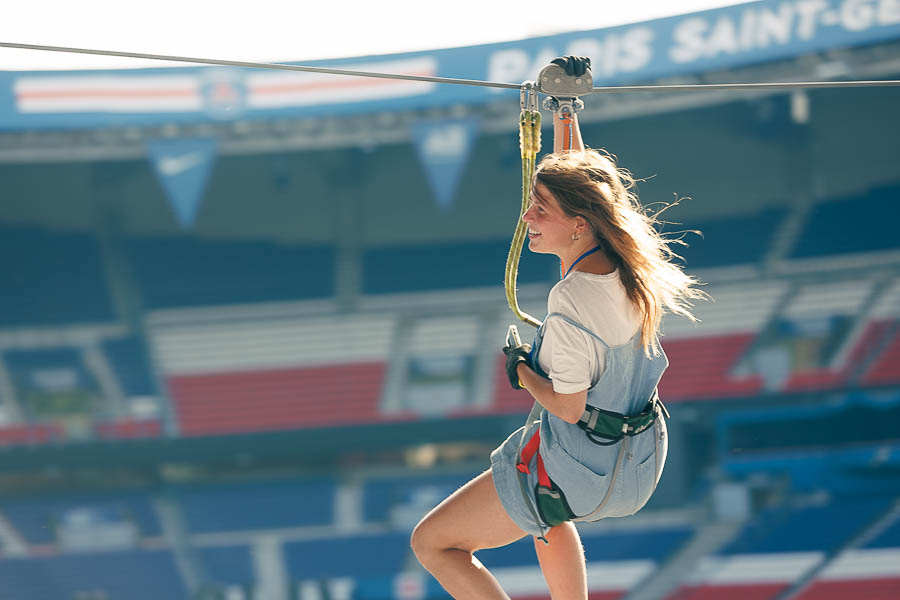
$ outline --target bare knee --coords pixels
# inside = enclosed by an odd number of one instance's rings
[[[410,540],[410,546],[414,553],[420,561],[437,551],[442,549],[436,539],[433,526],[429,521],[427,515],[414,527]]]
[[[411,549],[421,563],[431,560],[448,550],[461,550],[456,548],[452,541],[442,534],[439,526],[426,516],[416,525],[411,535],[410,542]]]

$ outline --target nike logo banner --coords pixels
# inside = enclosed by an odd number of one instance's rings
[[[148,156],[159,178],[178,221],[183,229],[192,227],[204,194],[216,153],[216,140],[207,138],[197,139],[156,140],[147,143]]]
[[[452,120],[421,121],[412,125],[412,132],[414,143],[439,207],[446,211],[452,204],[459,181],[478,131],[478,121],[474,119],[454,119]]]

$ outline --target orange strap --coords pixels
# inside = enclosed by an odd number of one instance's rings
[[[520,460],[517,465],[517,469],[522,473],[530,473],[529,465],[533,456],[537,453],[537,461],[538,483],[544,487],[551,488],[552,486],[550,479],[546,471],[543,460],[538,451],[540,443],[540,429],[538,428],[532,437],[522,450]]]
[[[573,139],[573,126],[574,120],[570,112],[567,111],[563,113],[559,117],[563,127],[563,137],[562,148],[564,152],[572,149]]]

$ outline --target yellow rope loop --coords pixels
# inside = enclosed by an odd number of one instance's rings
[[[518,224],[514,233],[506,264],[505,277],[506,296],[510,307],[517,318],[535,327],[539,327],[541,323],[538,319],[521,311],[519,307],[516,294],[518,265],[526,236],[527,226],[522,218],[529,205],[536,158],[540,148],[540,132],[541,116],[537,106],[537,93],[527,81],[521,90],[522,104],[519,133],[522,162],[522,200]]]

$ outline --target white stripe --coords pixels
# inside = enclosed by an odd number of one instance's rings
[[[410,337],[408,350],[412,355],[421,356],[434,355],[445,356],[449,353],[473,352],[476,348],[479,330],[478,318],[472,316],[452,317],[421,319],[416,322]]]
[[[180,327],[159,328],[151,332],[151,338],[160,359],[162,372],[166,375],[211,373],[305,366],[320,366],[346,363],[387,360],[393,335],[394,321],[393,317],[374,317],[370,316],[342,317],[331,316],[312,319],[277,319]]]
[[[825,553],[819,552],[797,553],[750,554],[726,556],[713,556],[702,559],[690,579],[692,584],[698,585],[770,583],[783,583],[795,581],[823,560]]]
[[[75,76],[65,77],[53,76],[49,77],[23,77],[16,80],[13,86],[17,101],[18,110],[23,113],[98,112],[157,112],[196,111],[202,109],[203,103],[199,90],[200,82],[196,76]],[[24,97],[30,94],[42,94],[42,97]],[[122,91],[134,95],[118,96]],[[163,91],[172,94],[151,95]]]
[[[197,89],[199,82],[198,77],[185,75],[173,76],[169,75],[163,76],[74,76],[29,76],[17,78],[14,83],[13,88],[16,94],[36,92],[65,91],[77,91],[82,92],[95,90],[137,91],[141,90],[150,91],[162,89],[172,89],[184,91]]]
[[[900,577],[900,548],[887,548],[885,549],[861,549],[844,552],[828,565],[819,575],[817,579],[829,581],[830,580],[857,579],[887,577]]]
[[[589,562],[586,566],[588,590],[592,592],[609,591],[624,591],[631,588],[651,573],[656,566],[653,560],[643,560],[596,562]],[[491,572],[509,596],[521,596],[547,593],[547,586],[539,566],[491,568]]]
[[[758,331],[769,319],[778,301],[786,290],[786,284],[780,280],[749,284],[724,284],[712,285],[703,289],[713,297],[713,301],[698,301],[692,311],[700,322],[692,322],[678,315],[668,314],[663,319],[662,330],[665,335],[662,341],[690,338]]]
[[[160,98],[114,98],[90,97],[88,98],[55,98],[37,99],[20,102],[17,109],[22,113],[48,113],[93,112],[133,113],[140,112],[154,113],[159,112],[182,112],[197,111],[203,109],[203,103],[200,97]]]
[[[256,109],[260,109],[296,106],[305,106],[329,103],[340,103],[357,102],[414,96],[431,92],[432,83],[414,82],[403,82],[399,85],[381,86],[369,88],[365,87],[315,91],[305,91],[301,90],[282,93],[255,94],[251,95],[248,101],[248,107]]]
[[[272,108],[286,106],[300,106],[332,102],[353,102],[411,96],[431,92],[437,83],[427,82],[356,77],[350,78],[343,76],[315,73],[281,72],[267,72],[251,73],[246,80],[249,91],[248,105],[253,108]],[[437,63],[433,57],[420,57],[411,59],[358,65],[341,66],[349,70],[432,76],[436,73]],[[303,86],[299,89],[267,90],[263,88]]]

